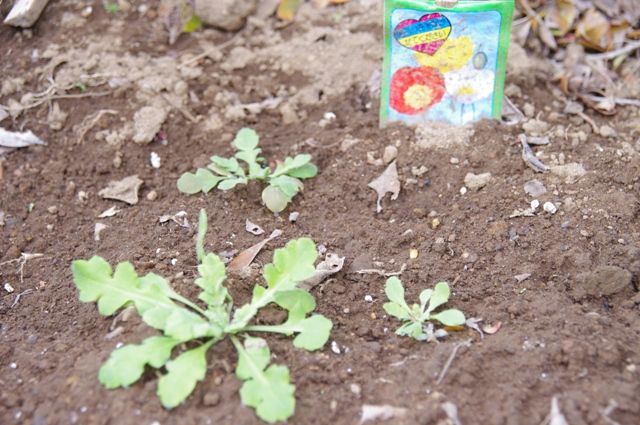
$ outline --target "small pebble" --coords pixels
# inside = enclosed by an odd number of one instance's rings
[[[600,135],[606,138],[608,138],[615,137],[617,133],[616,132],[613,128],[607,125],[604,125],[600,127]]]
[[[373,299],[371,295],[365,295],[364,300],[367,302],[373,302]]]
[[[55,206],[51,206],[47,208],[47,211],[51,214],[57,214],[58,210],[59,209]]]
[[[147,200],[151,201],[155,201],[158,197],[158,193],[154,190],[151,190],[146,196]]]
[[[467,188],[463,186],[459,191],[461,195],[465,195],[467,192]]]
[[[341,354],[341,351],[336,341],[332,341],[331,344],[331,350],[336,354]]]
[[[441,222],[440,222],[439,218],[434,218],[431,223],[431,225],[432,229],[436,229],[440,226]]]
[[[17,368],[17,364],[15,362],[11,362],[9,365],[9,366],[11,369],[15,369]]]
[[[454,165],[459,164],[460,160],[456,157],[451,157],[449,162]]]
[[[298,220],[300,213],[296,211],[295,211],[291,213],[290,213],[289,217],[289,221],[292,223],[296,222]]]
[[[8,282],[4,284],[4,288],[7,293],[12,293],[14,292],[14,288]]]
[[[350,389],[352,393],[358,396],[361,394],[361,389],[360,385],[356,384],[357,383],[353,383],[350,385]]]
[[[394,146],[390,145],[385,147],[382,158],[385,164],[389,164],[390,163],[397,158],[398,154],[398,149]]]
[[[410,259],[416,259],[418,256],[418,250],[416,249],[410,249],[409,256]]]
[[[155,152],[151,152],[150,157],[150,162],[153,168],[157,169],[160,168],[161,164],[161,159],[159,155]]]
[[[215,392],[209,392],[204,395],[203,400],[203,405],[211,407],[214,406],[218,405],[220,401],[220,397],[219,393]]]
[[[551,214],[555,214],[557,211],[557,207],[551,202],[545,202],[543,206],[544,211],[545,211]]]
[[[536,199],[532,200],[530,205],[531,209],[531,210],[535,212],[538,208],[540,206],[540,202]]]

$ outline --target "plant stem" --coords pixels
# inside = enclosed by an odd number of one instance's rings
[[[297,330],[294,329],[281,327],[283,325],[252,325],[241,329],[246,332],[263,332],[278,333],[286,335],[290,335]]]
[[[248,365],[252,371],[252,377],[262,382],[263,384],[268,385],[268,379],[264,376],[264,371],[257,367],[253,360],[247,351],[242,344],[235,335],[230,335],[231,340],[239,354],[239,357],[244,356]]]

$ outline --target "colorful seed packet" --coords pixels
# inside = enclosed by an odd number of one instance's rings
[[[500,119],[503,101],[505,72],[514,4],[514,0],[459,0],[455,6],[449,8],[438,6],[435,0],[384,0],[384,34],[385,52],[383,70],[380,117],[381,126],[394,121],[402,121],[412,125],[431,120],[461,125],[487,118]]]

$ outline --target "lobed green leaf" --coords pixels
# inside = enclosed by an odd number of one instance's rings
[[[213,342],[212,341],[195,348],[184,352],[174,359],[168,362],[166,366],[168,373],[164,375],[159,379],[158,384],[157,393],[163,406],[170,409],[177,406],[181,403],[192,393],[198,381],[203,380],[206,374],[207,367],[206,362],[206,352]]]
[[[126,387],[137,381],[142,375],[146,365],[156,368],[162,367],[170,358],[172,349],[180,342],[178,340],[164,336],[154,336],[146,339],[142,344],[134,345],[126,345],[113,351],[108,359],[99,370],[99,380],[106,388],[111,389],[118,387]]]
[[[207,169],[199,168],[195,174],[188,172],[183,174],[177,181],[177,186],[180,191],[187,194],[194,194],[200,192],[207,193],[217,185],[223,178],[219,176],[216,176]]]
[[[278,288],[279,291],[288,291],[294,289],[297,284],[311,277],[315,274],[315,269],[314,264],[317,258],[317,252],[314,242],[308,238],[300,238],[291,241],[283,248],[275,250],[272,263],[265,265],[263,275],[267,283],[269,288]]]
[[[295,387],[289,383],[289,371],[286,366],[278,365],[272,365],[265,369],[270,358],[270,353],[265,341],[259,338],[246,338],[244,347],[239,343],[234,341],[239,354],[239,359],[236,373],[239,379],[245,381],[240,390],[240,396],[243,404],[255,408],[257,416],[270,423],[285,420],[292,416],[295,410]]]

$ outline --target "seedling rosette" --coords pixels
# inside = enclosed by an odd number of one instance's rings
[[[73,277],[82,302],[96,302],[100,314],[109,316],[128,306],[133,306],[146,324],[162,333],[148,338],[139,344],[129,344],[115,350],[101,368],[98,375],[100,382],[109,389],[130,386],[141,378],[146,367],[158,369],[162,375],[158,381],[157,393],[163,406],[169,409],[178,406],[192,393],[197,383],[205,378],[207,366],[206,356],[208,349],[228,336],[238,352],[236,375],[243,383],[240,392],[242,403],[253,408],[261,419],[271,423],[285,420],[293,415],[295,408],[295,387],[290,382],[288,368],[284,365],[270,364],[271,357],[267,341],[252,334],[269,332],[295,336],[292,343],[295,347],[311,351],[321,349],[329,338],[333,322],[319,314],[312,314],[316,306],[314,297],[306,291],[298,288],[298,284],[314,275],[317,254],[314,242],[307,238],[293,240],[274,252],[273,262],[265,266],[263,273],[266,287],[256,283],[250,303],[234,308],[233,299],[224,284],[226,276],[224,264],[216,254],[204,252],[204,240],[207,224],[206,213],[201,209],[196,249],[199,265],[195,283],[201,290],[197,302],[187,299],[176,292],[164,278],[151,272],[139,277],[131,263],[123,262],[117,265],[114,272],[105,259],[95,256],[89,260],[77,260],[72,263]],[[278,325],[256,325],[252,323],[259,310],[273,302],[288,312],[288,320]]]
[[[292,158],[288,157],[282,162],[277,163],[276,169],[272,170],[267,166],[263,166],[265,159],[260,156],[262,151],[258,148],[259,136],[253,129],[243,128],[237,134],[231,145],[238,151],[232,158],[225,158],[218,156],[210,157],[211,163],[205,168],[199,168],[195,173],[187,172],[180,177],[177,183],[178,188],[182,193],[195,194],[199,192],[207,193],[216,187],[220,190],[227,191],[241,184],[246,184],[253,179],[265,182],[267,186],[262,193],[262,200],[271,211],[278,213],[284,210],[289,203],[303,188],[302,180],[314,177],[317,173],[317,168],[311,161],[311,156],[307,154],[299,154]],[[245,163],[247,167],[243,167],[239,161]]]
[[[392,277],[387,280],[385,287],[385,292],[389,301],[382,306],[388,314],[397,318],[404,322],[402,326],[396,330],[396,334],[410,337],[422,341],[429,341],[437,339],[439,335],[438,331],[433,331],[433,325],[430,321],[437,321],[446,326],[460,326],[465,324],[465,316],[460,310],[450,309],[435,313],[434,310],[448,302],[450,291],[447,282],[438,282],[434,289],[424,289],[419,296],[420,304],[413,304],[409,306],[405,300],[404,288],[401,281],[396,277]]]

